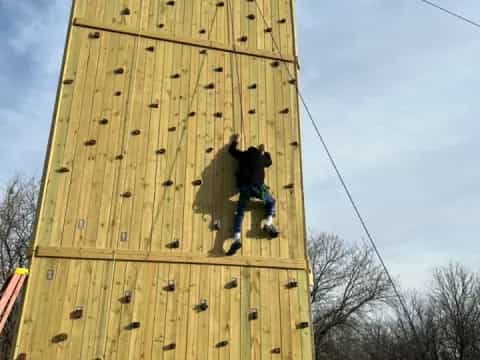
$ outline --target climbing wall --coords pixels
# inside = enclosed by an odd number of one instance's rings
[[[301,165],[301,150],[297,90],[297,66],[294,26],[294,0],[78,0],[74,2],[48,152],[28,285],[13,358],[19,359],[312,359],[312,350]],[[282,233],[278,239],[270,239],[260,230],[264,213],[261,203],[252,202],[244,219],[243,248],[234,258],[223,254],[231,243],[233,217],[238,197],[235,187],[235,163],[226,150],[233,133],[241,134],[241,147],[263,144],[273,157],[273,166],[267,170],[267,184],[277,200],[278,213],[275,221]]]

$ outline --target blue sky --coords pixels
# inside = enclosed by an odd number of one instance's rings
[[[416,0],[303,0],[297,2],[297,21],[302,90],[339,165],[391,270],[403,286],[421,288],[429,280],[431,269],[458,260],[478,272],[480,255],[480,167],[476,164],[480,150],[480,114],[478,97],[480,46],[480,29],[459,21]],[[34,175],[41,174],[52,114],[66,31],[70,2],[47,0],[0,0],[0,10],[3,15],[0,30],[2,49],[0,53],[0,128],[2,139],[0,143],[0,184],[17,172]],[[333,232],[350,241],[362,241],[362,231],[305,115],[303,119],[305,184],[308,227],[314,231]],[[480,21],[480,3],[475,0],[436,0],[439,4]]]

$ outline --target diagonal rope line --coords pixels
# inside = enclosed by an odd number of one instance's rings
[[[441,6],[435,3],[428,0],[419,0],[422,2],[437,9],[446,13],[460,20],[480,28],[480,23],[474,21],[466,17]]]
[[[403,310],[407,318],[412,331],[416,339],[421,346],[424,346],[421,342],[412,319],[406,305],[406,303],[403,297],[400,293],[387,267],[372,235],[349,189],[325,140],[320,131],[318,123],[314,118],[312,113],[298,86],[298,81],[295,81],[295,87],[304,108],[310,120],[328,158],[335,172],[358,219],[379,261],[380,262],[388,280],[391,284],[395,294],[398,299]],[[257,0],[255,2],[257,8],[263,19],[265,26],[269,27],[269,25],[262,10],[258,4]],[[287,65],[283,60],[282,62],[290,78],[294,79],[296,78]],[[280,55],[281,51],[279,46],[271,31],[272,42]]]

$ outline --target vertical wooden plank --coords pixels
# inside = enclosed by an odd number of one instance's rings
[[[251,306],[251,276],[249,268],[241,268],[241,288],[240,311],[240,326],[241,336],[240,334],[241,347],[240,345],[241,350],[240,359],[243,360],[247,360],[252,359],[252,335],[251,328],[248,317],[248,313]]]
[[[261,314],[261,323],[260,348],[260,357],[262,360],[271,358],[272,344],[272,319],[275,312],[276,300],[274,295],[271,291],[271,283],[273,270],[267,269],[260,270],[259,289]]]
[[[199,316],[194,310],[195,305],[198,303],[200,287],[204,285],[200,283],[202,267],[197,265],[191,265],[191,274],[189,283],[188,302],[188,306],[186,311],[188,315],[187,342],[185,359],[193,359],[198,358],[197,345],[198,344],[197,339],[199,335],[198,327],[199,321],[198,322]]]
[[[180,274],[178,286],[176,288],[177,295],[176,324],[176,347],[174,355],[174,360],[182,360],[186,358],[187,347],[188,339],[187,340],[189,315],[191,309],[189,309],[189,293],[190,287],[191,265],[180,265]]]
[[[251,270],[251,277],[250,279],[251,283],[250,304],[250,308],[258,310],[258,319],[254,320],[250,320],[251,338],[252,338],[251,347],[251,355],[252,359],[261,359],[262,329],[262,324],[265,321],[264,316],[266,315],[268,319],[268,309],[261,307],[261,278],[260,274],[262,270],[255,268]]]
[[[230,349],[233,345],[233,342],[238,340],[230,338],[230,330],[231,326],[239,326],[231,323],[231,295],[236,288],[229,289],[225,285],[231,281],[231,267],[221,267],[221,275],[220,282],[218,285],[220,292],[220,300],[219,309],[220,313],[219,320],[219,331],[217,340],[217,344],[224,341],[228,341],[228,345],[218,348],[218,356],[214,359],[219,360],[230,360]]]
[[[243,282],[242,269],[239,267],[232,267],[231,272],[232,278],[237,279],[238,287],[230,290],[231,291],[230,312],[230,348],[230,360],[241,360],[243,346],[248,345],[243,343],[242,339],[244,334],[242,330],[243,321],[242,304],[244,284]]]
[[[292,346],[292,354],[294,359],[304,359],[303,355],[302,340],[302,334],[303,330],[296,329],[297,323],[304,321],[299,319],[301,319],[299,299],[299,288],[294,288],[293,291],[283,290],[289,292],[290,306],[290,323]],[[298,281],[296,272],[292,271],[287,272],[288,279],[295,279]]]
[[[154,322],[153,343],[152,347],[151,358],[160,360],[164,359],[164,352],[163,347],[166,343],[166,339],[165,335],[167,318],[167,306],[168,292],[166,292],[164,288],[170,278],[170,268],[174,265],[164,264],[157,264],[158,271],[157,269],[158,282],[156,292],[157,290],[157,295],[155,305],[153,312]]]
[[[297,353],[297,350],[291,350],[295,346],[292,342],[292,333],[294,329],[291,323],[295,320],[291,320],[290,313],[290,297],[288,293],[283,286],[285,284],[288,282],[288,274],[286,270],[279,270],[278,275],[279,280],[276,286],[276,290],[278,294],[280,301],[280,321],[281,343],[281,349],[282,359],[298,359],[292,354]]]
[[[68,273],[60,261],[52,259],[43,259],[38,265],[37,276],[29,280],[38,282],[38,286],[32,288],[33,299],[34,307],[33,305],[30,314],[25,314],[23,324],[20,329],[23,333],[19,334],[23,340],[21,344],[21,350],[16,353],[24,352],[28,355],[38,354],[40,356],[44,355],[48,356],[52,349],[48,347],[49,340],[48,338],[56,329],[60,320],[59,316],[55,316],[50,324],[47,318],[49,303],[51,304],[52,300],[56,302],[56,304],[63,305],[64,294],[61,293],[62,281]],[[54,280],[47,280],[47,271],[54,270]],[[52,295],[56,289],[61,292],[56,294],[54,299]],[[48,325],[48,330],[41,331],[45,326],[46,322]],[[47,345],[45,349],[38,348]]]
[[[308,280],[308,274],[304,271],[297,271],[296,274],[298,281],[299,314],[299,322],[309,322],[309,327],[305,329],[297,330],[301,334],[301,338],[303,354],[303,360],[312,360],[312,351],[313,347],[312,340],[312,333],[311,312],[309,298],[310,300],[310,294]]]
[[[68,274],[68,278],[65,283],[67,288],[67,295],[64,300],[61,312],[62,316],[61,321],[57,323],[58,325],[53,334],[48,334],[48,342],[55,336],[64,333],[68,336],[67,341],[56,344],[56,358],[61,359],[63,358],[68,359],[71,353],[70,351],[74,342],[79,340],[74,338],[73,337],[73,321],[70,317],[70,314],[77,304],[77,297],[81,283],[81,272],[84,261],[80,260],[72,260],[70,264],[70,270]],[[36,348],[41,351],[41,345]]]
[[[108,320],[106,326],[107,332],[106,341],[104,347],[104,358],[112,359],[116,359],[118,354],[118,347],[120,339],[120,334],[122,330],[121,316],[123,304],[119,300],[124,296],[125,282],[127,271],[127,262],[117,262],[114,265],[114,270],[111,287],[109,301],[109,306],[107,311],[108,315]]]
[[[208,359],[208,351],[209,339],[211,328],[209,321],[209,312],[215,310],[210,308],[205,311],[199,311],[198,309],[194,309],[195,312],[198,319],[198,328],[197,343],[196,345],[197,351],[194,358]],[[209,299],[210,289],[212,285],[211,278],[212,266],[203,266],[203,264],[200,268],[200,282],[199,297],[196,302],[195,307],[199,304],[202,299],[211,300]]]
[[[97,70],[100,58],[100,54],[102,43],[101,41],[92,41],[89,51],[89,57],[87,65],[87,76],[85,84],[79,117],[80,126],[75,137],[76,142],[74,151],[71,162],[72,173],[70,186],[68,192],[68,201],[65,218],[65,223],[63,233],[62,245],[71,246],[75,245],[75,239],[79,210],[81,206],[81,197],[84,193],[83,185],[83,181],[87,175],[86,166],[90,149],[86,142],[93,140],[88,138],[91,124],[92,109],[93,105],[95,90],[95,84],[97,77]]]
[[[69,131],[71,131],[71,122],[70,113],[74,103],[74,99],[79,90],[82,86],[82,81],[84,72],[78,67],[81,60],[85,63],[86,55],[80,51],[84,39],[81,31],[73,29],[71,30],[65,57],[65,62],[57,103],[57,107],[54,114],[54,123],[52,127],[52,131],[49,167],[45,182],[41,215],[38,220],[37,231],[36,244],[41,245],[58,245],[61,239],[59,234],[57,224],[61,220],[54,215],[58,209],[62,209],[63,195],[63,190],[70,180],[69,173],[57,173],[58,170],[64,167],[65,147]],[[69,80],[74,80],[73,84],[64,83]]]
[[[158,65],[158,69],[155,75],[155,85],[151,100],[152,104],[157,103],[162,107],[162,111],[152,108],[152,118],[157,124],[158,134],[156,147],[150,151],[155,152],[156,160],[156,164],[154,184],[154,190],[151,233],[151,250],[155,251],[163,250],[164,239],[162,237],[162,229],[163,211],[166,188],[163,185],[165,178],[166,157],[165,153],[171,150],[166,148],[166,141],[168,122],[165,120],[168,115],[164,109],[167,105],[167,91],[170,91],[166,84],[166,79],[169,67],[167,51],[171,49],[171,45],[167,43],[156,42],[156,57]],[[163,149],[164,153],[157,152]]]
[[[176,329],[179,324],[179,320],[177,314],[177,310],[179,307],[178,299],[179,301],[179,295],[177,291],[168,292],[167,297],[167,302],[165,324],[165,339],[164,346],[167,346],[171,344],[177,344],[180,339],[176,338],[177,333]],[[175,265],[171,265],[170,270],[170,275],[169,280],[174,280],[177,289],[180,284],[180,279],[184,270],[179,266]],[[164,356],[163,358],[166,360],[171,360],[175,359],[175,351],[163,348]]]
[[[118,232],[119,225],[120,205],[118,193],[122,183],[121,169],[125,167],[124,133],[125,131],[126,115],[131,90],[129,77],[125,76],[119,76],[111,74],[113,83],[111,108],[109,108],[109,103],[105,103],[104,114],[105,118],[109,120],[109,124],[105,131],[109,133],[109,139],[108,148],[105,153],[105,167],[103,187],[101,196],[97,199],[98,203],[98,207],[91,210],[98,212],[98,218],[97,233],[92,233],[95,229],[95,223],[88,226],[89,231],[92,231],[91,237],[96,236],[96,247],[103,248],[117,247],[117,242],[120,238]],[[126,69],[129,74],[134,61],[134,40],[130,38],[125,39],[119,35],[112,38],[114,39],[112,46],[115,50],[115,67],[121,67]]]

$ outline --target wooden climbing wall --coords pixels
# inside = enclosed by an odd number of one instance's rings
[[[25,359],[312,359],[312,349],[303,199],[294,20],[294,0],[78,0],[74,2],[48,152],[29,280],[13,358]],[[264,213],[261,204],[253,202],[245,216],[242,251],[235,257],[225,257],[223,252],[231,243],[234,212],[238,198],[234,181],[235,163],[226,150],[232,134],[241,133],[243,147],[264,143],[274,162],[267,172],[267,183],[278,202],[276,222],[282,233],[278,239],[267,239],[260,229]]]

